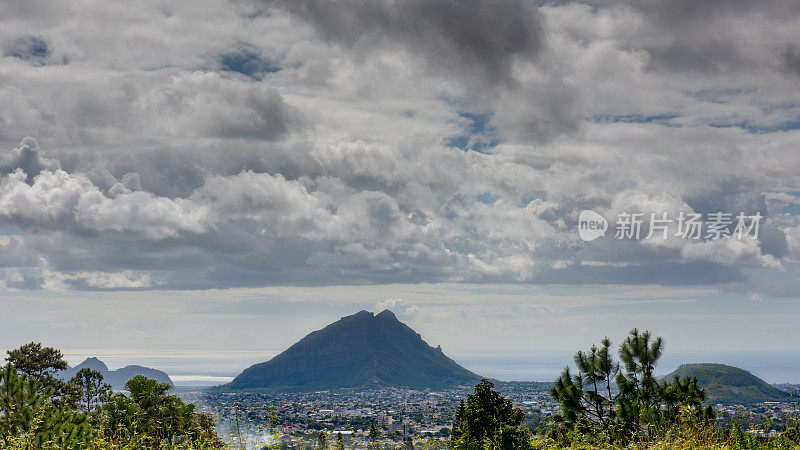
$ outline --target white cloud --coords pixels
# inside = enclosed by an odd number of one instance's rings
[[[749,269],[783,270],[800,255],[798,225],[780,213],[800,186],[797,119],[800,103],[790,44],[799,38],[796,14],[763,14],[742,6],[724,12],[686,3],[681,8],[708,17],[708,23],[678,18],[650,2],[639,6],[610,2],[594,7],[573,3],[534,7],[528,2],[508,0],[488,9],[482,2],[314,2],[226,2],[214,0],[167,2],[149,0],[138,6],[82,4],[38,9],[35,3],[7,2],[0,7],[0,155],[0,221],[24,236],[24,258],[3,257],[11,285],[36,287],[49,279],[32,261],[44,260],[52,274],[96,274],[73,284],[78,288],[193,287],[439,281],[566,283],[610,282],[690,284],[741,281]],[[766,217],[761,242],[692,242],[676,238],[623,243],[578,241],[574,226],[581,209],[595,209],[611,217],[626,209],[659,212],[761,211]],[[78,13],[86,27],[64,27]],[[385,17],[392,26],[375,28],[373,17]],[[774,1],[769,11],[788,11],[785,3]],[[466,21],[451,21],[454,11]]]
[[[772,269],[781,270],[783,269],[781,262],[771,255],[767,254],[762,254],[757,242],[749,239],[723,238],[721,239],[688,244],[681,249],[681,256],[690,260],[701,260],[710,261],[722,264],[731,265],[745,263]]]

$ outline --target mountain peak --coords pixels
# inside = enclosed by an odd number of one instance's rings
[[[75,368],[79,370],[83,368],[88,368],[96,371],[101,373],[105,375],[109,370],[105,363],[95,357],[88,357],[80,364]]]
[[[395,314],[388,309],[385,309],[385,310],[381,312],[374,317],[378,318],[382,318],[398,320]]]
[[[280,354],[268,361],[254,365],[246,369],[225,388],[236,389],[310,390],[380,386],[390,386],[424,388],[441,388],[474,384],[480,377],[457,364],[437,348],[429,346],[419,334],[403,323],[388,308],[377,315],[364,311],[344,317],[320,330],[312,332]]]

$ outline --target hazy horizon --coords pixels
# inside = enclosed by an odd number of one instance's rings
[[[429,342],[470,367],[508,377],[543,377],[606,335],[617,344],[631,328],[647,329],[666,340],[665,362],[686,354],[721,355],[772,381],[800,380],[796,365],[757,356],[800,352],[800,2],[771,0],[764,3],[684,0],[665,6],[663,1],[403,0],[159,0],[114,4],[98,0],[50,2],[12,0],[0,3],[0,346],[13,348],[33,340],[83,356],[82,349],[135,351],[182,376],[224,377],[253,360],[248,352],[284,349],[311,331],[356,311],[390,308]],[[172,354],[238,348],[203,372]],[[489,362],[496,352],[515,355],[503,366]],[[540,363],[515,360],[519,355],[541,355]]]
[[[173,351],[159,355],[140,351],[132,352],[106,352],[80,353],[68,349],[64,351],[66,361],[73,367],[81,363],[88,357],[99,357],[112,371],[128,365],[142,365],[164,371],[172,378],[176,386],[198,386],[220,384],[229,381],[250,365],[265,361],[278,354],[278,350],[271,352],[238,352],[238,356],[230,357],[237,351],[223,350],[209,350],[210,355],[203,356]],[[464,367],[482,376],[505,381],[529,381],[548,382],[553,381],[559,376],[565,365],[573,365],[571,352],[551,351],[537,354],[473,355],[460,353],[447,355]],[[687,352],[689,353],[666,354],[656,367],[656,374],[666,375],[684,363],[718,363],[730,365],[744,369],[772,384],[788,383],[800,385],[800,352],[788,355],[784,352],[741,353],[731,352]]]

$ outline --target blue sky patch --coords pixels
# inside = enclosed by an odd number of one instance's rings
[[[15,40],[8,51],[7,55],[39,64],[44,64],[46,60],[51,54],[51,50],[46,41],[39,38],[31,36],[25,36]]]
[[[9,225],[2,228],[2,232],[0,234],[5,235],[21,235],[20,231],[17,227],[12,225]]]
[[[588,120],[598,123],[655,123],[672,126],[671,120],[680,117],[676,114],[656,114],[652,115],[634,114],[602,114],[593,116]]]
[[[798,117],[790,120],[774,124],[766,125],[755,124],[749,121],[723,122],[722,121],[709,123],[709,126],[715,128],[741,128],[750,133],[759,134],[796,130],[800,129],[800,117]]]
[[[499,144],[500,142],[496,134],[496,129],[491,124],[491,113],[459,112],[460,117],[467,120],[468,124],[464,129],[463,133],[446,139],[445,144],[452,147],[456,147],[463,150],[473,150],[482,153],[487,153],[487,150]]]
[[[265,74],[279,71],[281,67],[273,61],[263,58],[257,50],[248,45],[244,45],[236,51],[220,55],[219,62],[221,70],[239,73],[260,82]]]
[[[794,216],[800,215],[800,204],[788,204],[781,209],[780,213],[787,214]]]
[[[496,202],[500,197],[492,194],[489,192],[484,192],[477,195],[476,198],[479,202],[486,204],[492,204]]]
[[[699,89],[701,90],[687,92],[688,95],[707,102],[723,104],[728,102],[727,98],[732,97],[737,95],[754,93],[758,90],[754,88],[720,88],[716,89]]]

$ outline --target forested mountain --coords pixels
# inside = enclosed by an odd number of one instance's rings
[[[774,387],[747,371],[739,368],[722,364],[710,363],[681,364],[672,374],[667,375],[667,379],[672,379],[676,374],[682,377],[697,377],[699,386],[705,389],[707,396],[707,401],[714,403],[743,404],[751,404],[768,401],[786,401],[791,397],[788,393]]]

